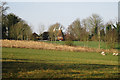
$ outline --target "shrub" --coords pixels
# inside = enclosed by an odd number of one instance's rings
[[[74,46],[73,41],[65,41],[65,45],[72,46]]]

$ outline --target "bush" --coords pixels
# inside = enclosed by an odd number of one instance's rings
[[[108,42],[106,43],[108,48],[113,49],[115,48],[115,42]]]
[[[65,41],[65,45],[72,46],[74,46],[73,41]]]

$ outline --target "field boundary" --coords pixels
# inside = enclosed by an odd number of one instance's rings
[[[36,41],[32,41],[18,40],[0,40],[1,43],[2,41],[2,45],[0,45],[0,47],[4,47],[15,48],[24,48],[39,49],[53,50],[68,51],[83,52],[100,52],[105,51],[103,52],[109,53],[118,52],[118,50],[114,49],[101,49],[91,48],[85,47],[75,46],[71,46],[63,45],[48,43],[42,42],[38,41],[40,42]]]

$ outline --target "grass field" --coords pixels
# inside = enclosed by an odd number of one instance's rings
[[[87,47],[94,48],[98,48],[99,42],[97,41],[87,41],[89,42],[81,41],[73,41],[73,45],[78,46]],[[108,46],[108,44],[104,42],[100,42],[100,48],[103,49],[110,49],[111,48],[109,44]],[[65,45],[66,41],[46,41],[44,42],[57,44],[64,45]],[[115,45],[115,49],[120,49],[120,45],[119,47],[120,44],[116,43]]]
[[[3,62],[2,69],[2,74],[3,78],[117,78],[118,76],[118,56],[114,56],[111,54],[107,54],[106,56],[102,56],[100,53],[86,52],[76,52],[60,51],[48,50],[30,49],[12,48],[2,48],[2,64]]]

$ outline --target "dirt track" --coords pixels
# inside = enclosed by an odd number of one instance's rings
[[[1,47],[5,47],[18,48],[25,48],[40,49],[54,50],[58,50],[71,51],[75,51],[80,52],[78,51],[92,52],[102,52],[103,51],[109,53],[118,52],[118,50],[112,49],[108,50],[110,49],[105,50],[107,49],[101,49],[91,48],[74,46],[61,45],[48,43],[35,41],[28,41],[14,40],[0,40],[1,43],[2,41],[2,45],[0,45]]]

